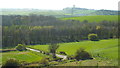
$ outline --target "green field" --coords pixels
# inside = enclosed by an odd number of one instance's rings
[[[75,20],[79,20],[81,22],[85,21],[83,20],[88,20],[88,22],[100,22],[105,20],[108,21],[118,21],[118,15],[98,15],[94,16],[85,16],[75,17],[63,18],[60,19],[64,20],[72,20],[70,19]]]
[[[107,40],[93,41],[85,41],[77,42],[63,43],[59,43],[60,47],[57,49],[57,53],[61,51],[63,51],[67,53],[67,55],[74,55],[77,49],[82,48],[83,48],[92,55],[94,59],[92,60],[77,61],[71,62],[73,60],[67,60],[60,63],[57,62],[57,66],[88,66],[86,65],[91,66],[97,66],[98,63],[100,67],[101,66],[114,66],[118,65],[118,39],[105,39]],[[0,65],[2,64],[1,62],[3,62],[4,63],[7,59],[12,58],[14,58],[20,61],[21,62],[25,62],[30,63],[35,62],[39,62],[42,58],[49,57],[49,56],[39,53],[39,55],[37,52],[27,51],[12,51],[10,52],[4,52],[0,54],[0,57],[2,61],[0,61]],[[45,51],[49,51],[48,49],[48,45],[29,45],[28,47]],[[63,63],[63,62],[67,62],[68,63]],[[99,53],[99,57],[98,55]]]
[[[116,59],[114,60],[118,59],[118,39],[108,39],[110,40],[106,40],[94,41],[87,41],[75,42],[65,43],[61,43],[59,44],[60,46],[57,51],[57,52],[62,51],[66,52],[68,56],[69,55],[74,55],[77,49],[82,48],[83,48],[94,56],[98,54],[100,55],[102,59]],[[48,51],[48,45],[36,45],[32,46],[28,46],[35,49],[39,49],[44,51]]]
[[[1,61],[0,62],[3,62],[1,63],[0,64],[4,63],[7,59],[12,58],[14,58],[20,61],[21,62],[26,61],[24,62],[30,63],[40,61],[42,58],[47,57],[46,55],[39,53],[39,55],[33,53],[29,51],[21,51],[23,52],[17,51],[13,51],[9,52],[5,52],[1,54],[0,53],[0,58],[3,60]]]
[[[60,46],[57,51],[57,53],[61,51],[63,51],[67,53],[67,55],[74,55],[77,49],[82,48],[83,48],[92,55],[94,59],[93,60],[89,60],[79,61],[69,62],[72,60],[67,60],[67,63],[61,64],[56,65],[59,66],[114,66],[118,65],[118,39],[105,39],[107,40],[93,41],[87,41],[75,42],[65,43],[61,43],[59,44]],[[48,45],[36,45],[32,46],[32,45],[28,47],[30,47],[36,49],[42,50],[44,51],[48,51]],[[99,57],[98,55],[99,53]]]

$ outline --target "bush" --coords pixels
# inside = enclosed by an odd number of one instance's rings
[[[40,64],[42,64],[42,66],[49,66],[49,61],[45,58],[44,58],[40,60]]]
[[[19,44],[16,46],[16,50],[21,51],[25,50],[27,49],[23,46],[25,45]]]
[[[97,34],[89,34],[88,37],[89,40],[94,41],[99,41],[98,38]]]
[[[80,48],[81,49],[77,50],[75,57],[75,59],[79,61],[80,60],[91,59],[92,58],[90,54],[86,51],[84,49]]]
[[[2,68],[8,68],[9,67],[16,68],[20,67],[21,64],[20,64],[18,60],[14,59],[10,58],[12,59],[8,59],[5,63],[6,64],[3,64]]]

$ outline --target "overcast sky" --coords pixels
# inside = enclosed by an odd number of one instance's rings
[[[105,9],[114,10],[118,10],[118,3],[120,0],[1,0],[0,3],[0,8],[30,8],[45,9],[49,9],[60,10],[67,7],[72,7],[74,5],[77,7],[83,8],[94,9]]]

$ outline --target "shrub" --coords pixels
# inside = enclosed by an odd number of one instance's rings
[[[98,37],[97,34],[89,34],[88,37],[89,40],[94,41],[98,41]]]
[[[20,67],[21,64],[20,64],[18,60],[11,58],[12,59],[8,59],[5,63],[6,64],[3,64],[2,68],[8,68],[9,67],[16,68]]]
[[[21,51],[25,50],[27,49],[23,46],[25,45],[19,44],[16,46],[16,50]]]
[[[77,51],[75,55],[75,59],[77,60],[81,60],[90,59],[92,58],[90,54],[82,48],[81,48],[78,50]]]
[[[44,58],[40,60],[40,64],[42,64],[42,66],[49,66],[49,61],[45,58]]]

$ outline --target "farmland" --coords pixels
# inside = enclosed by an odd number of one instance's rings
[[[86,16],[92,15],[90,16],[99,15],[118,15],[118,12],[113,10],[97,10],[82,8],[76,8],[78,7],[74,8],[74,14],[72,15],[71,11],[72,13],[72,7],[70,7],[66,8],[68,7],[64,8],[60,10],[49,10],[35,9],[2,9],[2,11],[0,11],[1,12],[3,13],[1,14],[0,15],[27,15],[31,14],[44,15],[48,15],[46,16],[50,15],[54,16],[58,18],[66,17],[70,17],[73,16],[71,17],[80,16],[84,16],[88,15]]]
[[[65,51],[63,52],[67,53],[68,56],[73,55],[74,55],[77,49],[82,48],[83,48],[92,55],[94,59],[92,60],[76,61],[69,60],[65,61],[68,63],[60,64],[56,65],[59,66],[98,66],[96,65],[101,66],[114,66],[118,65],[118,39],[105,39],[107,40],[93,41],[85,41],[77,42],[63,43],[59,43],[60,47],[58,48],[57,53],[61,52],[59,51]],[[33,45],[31,46],[27,46],[35,49],[43,50],[44,51],[48,51],[48,45]]]
[[[102,0],[97,1],[75,0],[24,0],[26,1],[20,0],[7,0],[2,0],[0,6],[0,22],[1,20],[0,27],[1,30],[0,35],[0,68],[75,68],[119,68],[119,59],[120,61],[119,53],[119,49],[120,27],[119,29],[120,23],[120,11],[118,8],[120,6],[120,2],[116,1],[113,2],[113,0],[108,1]]]
[[[20,62],[27,62],[27,63],[37,62],[37,61],[40,61],[41,59],[45,57],[49,57],[45,55],[40,53],[39,55],[37,55],[33,53],[28,51],[22,51],[21,53],[20,51],[11,51],[11,52],[4,52],[4,53],[0,54],[1,55],[0,57],[2,58],[2,63],[5,63],[6,60],[10,59],[10,58],[14,58],[20,61]],[[0,61],[1,62],[1,61]],[[0,64],[1,64],[1,63]]]
[[[63,51],[67,53],[67,55],[74,55],[77,49],[81,48],[85,48],[85,50],[89,52],[94,56],[96,56],[98,53],[100,55],[102,59],[107,59],[105,58],[110,59],[112,59],[117,60],[118,58],[118,39],[108,39],[110,40],[105,40],[95,41],[97,42],[93,41],[85,41],[77,42],[65,43],[61,43],[59,44],[60,46],[58,50],[56,51],[58,52]],[[35,49],[39,49],[44,51],[48,51],[48,45],[36,45],[32,46],[28,46]]]
[[[61,52],[59,51],[63,51],[68,54],[67,55],[67,56],[74,55],[77,49],[82,48],[83,48],[92,55],[94,59],[93,60],[89,60],[79,61],[68,60],[61,62],[60,63],[56,62],[57,66],[87,66],[85,65],[90,66],[97,66],[95,65],[99,64],[99,66],[104,66],[108,65],[111,66],[115,66],[119,64],[117,62],[118,58],[118,39],[105,39],[107,40],[93,41],[88,41],[90,40],[86,41],[75,42],[65,43],[59,43],[60,47],[57,49],[57,53]],[[20,61],[21,62],[25,62],[29,63],[38,62],[44,57],[44,58],[46,57],[50,57],[41,53],[38,54],[40,55],[35,54],[34,52],[28,51],[12,51],[10,52],[5,52],[1,54],[3,64],[7,59],[12,58],[14,58]],[[48,47],[48,45],[26,45],[26,46],[31,48],[40,50],[49,52]],[[55,63],[51,62],[49,62],[53,64]],[[99,57],[98,55],[99,53]],[[1,62],[0,64],[2,64]]]
[[[101,22],[105,20],[108,21],[118,21],[118,15],[97,15],[95,16],[85,16],[75,17],[63,18],[60,19],[64,20],[80,20],[78,21],[83,22],[85,20],[89,21],[90,22]]]
[[[6,61],[10,58],[14,58],[24,64],[25,66],[27,62],[28,64],[26,65],[30,65],[47,66],[45,65],[52,66],[99,66],[117,66],[118,64],[118,38],[120,37],[118,34],[118,23],[117,25],[118,20],[118,16],[116,15],[108,15],[88,16],[75,17],[61,18],[56,18],[56,17],[31,14],[32,15],[17,15],[3,15],[2,20],[3,18],[3,26],[2,31],[3,29],[2,42],[2,47],[1,51],[14,49],[16,51],[5,52],[1,53],[0,57],[2,57],[2,61],[0,62],[6,63]],[[81,48],[86,49],[80,52],[84,52],[82,59],[80,56],[82,56],[80,53],[78,55],[76,59],[76,54],[78,50]],[[64,61],[63,58],[57,56],[57,55],[67,57]],[[84,57],[87,57],[84,54],[90,55],[89,57],[84,59]],[[29,47],[27,51],[25,47]],[[15,49],[16,45],[18,47]],[[90,39],[90,35],[92,35],[91,37]],[[32,50],[34,51],[30,51],[30,49]],[[60,53],[64,53],[64,55],[62,54]]]

